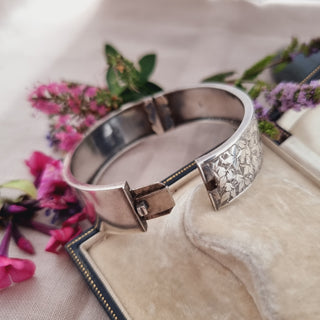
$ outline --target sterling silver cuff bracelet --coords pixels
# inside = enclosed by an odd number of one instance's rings
[[[209,84],[160,94],[123,108],[119,111],[114,113],[92,129],[74,150],[67,155],[64,166],[64,176],[67,183],[76,189],[83,202],[92,206],[101,220],[118,230],[147,231],[147,220],[169,213],[174,206],[174,201],[170,190],[172,185],[183,176],[187,176],[192,172],[198,171],[202,178],[214,209],[218,210],[232,201],[249,187],[260,169],[262,161],[262,148],[252,101],[245,93],[231,86],[220,84]],[[127,182],[109,185],[94,185],[95,179],[110,161],[121,152],[142,139],[154,134],[158,135],[188,122],[218,119],[230,122],[234,125],[234,133],[225,141],[199,157],[168,178],[160,182],[137,189],[131,189]]]

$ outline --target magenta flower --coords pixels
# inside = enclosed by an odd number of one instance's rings
[[[39,100],[39,101],[34,102],[33,107],[39,110],[48,115],[52,115],[58,113],[60,110],[60,106],[57,104],[53,102],[48,102]]]
[[[56,95],[57,96],[61,96],[67,93],[68,91],[68,86],[66,83],[62,82],[63,83],[51,83],[46,86],[44,86],[47,91],[49,92],[50,96],[51,97]]]
[[[85,220],[87,218],[87,214],[86,214],[85,210],[82,210],[82,211],[72,216],[65,221],[64,222],[62,226],[64,227],[71,226],[78,224],[81,221]]]
[[[60,161],[48,156],[41,152],[35,151],[28,160],[25,161],[26,165],[30,168],[30,172],[35,178],[35,179],[34,183],[36,187],[38,187],[42,174],[48,164],[52,164],[53,166],[58,167],[60,162]]]
[[[98,89],[99,88],[93,87],[89,87],[85,90],[84,95],[87,99],[90,99],[96,96]]]
[[[59,250],[68,242],[77,236],[81,234],[82,230],[80,226],[77,223],[75,226],[71,226],[73,225],[62,227],[61,229],[55,230],[50,231],[51,237],[45,249],[46,251],[54,253],[58,253]]]
[[[70,115],[61,115],[63,116],[59,116],[56,125],[55,123],[55,128],[58,129],[67,125],[68,125],[68,124],[71,119]]]
[[[82,229],[79,223],[84,220],[88,219],[91,222],[93,222],[95,218],[95,212],[92,205],[89,204],[88,206],[84,208],[81,212],[75,214],[63,222],[61,229],[55,230],[50,231],[51,237],[46,247],[46,251],[57,253],[60,249],[62,247],[68,242],[82,233]]]
[[[12,231],[13,237],[18,247],[22,250],[30,254],[34,254],[34,248],[31,242],[23,235],[15,224],[13,224],[12,229]]]
[[[66,131],[61,131],[55,134],[54,136],[57,141],[57,144],[61,150],[65,151],[69,151],[73,149],[78,142],[82,139],[83,135],[75,130],[73,129],[69,129]]]
[[[96,101],[92,101],[91,103],[90,101],[89,107],[90,111],[96,112],[98,110],[98,106]]]
[[[121,105],[121,100],[115,96],[106,88],[101,88],[80,84],[61,82],[63,83],[51,83],[47,85],[41,85],[32,91],[29,97],[29,101],[33,107],[49,116],[50,126],[50,131],[47,137],[51,146],[55,147],[60,150],[69,151],[82,139],[83,135],[89,127],[112,110],[117,108]]]
[[[0,245],[0,289],[2,289],[10,286],[13,282],[18,283],[26,280],[31,278],[34,274],[35,270],[35,264],[31,261],[26,259],[8,258],[8,249],[12,231],[12,225],[13,224],[9,223],[2,241]]]
[[[84,119],[83,124],[84,126],[88,128],[93,125],[96,121],[95,117],[93,115],[89,115]]]
[[[77,198],[74,192],[62,178],[62,171],[63,165],[61,161],[55,163],[51,163],[47,164],[41,176],[41,177],[38,189],[38,199],[42,207],[54,209],[66,209],[70,203],[77,203]]]
[[[69,97],[68,104],[73,114],[79,115],[81,112],[81,103],[82,103],[79,97],[75,96],[70,98]]]
[[[57,209],[59,210],[68,208],[70,204],[74,204],[78,202],[78,200],[74,192],[63,179],[62,172],[63,165],[61,161],[48,156],[40,152],[34,152],[26,163],[30,169],[31,173],[35,176],[35,184],[38,189],[37,199],[39,200],[40,206],[44,208]],[[12,208],[17,210],[20,208]]]

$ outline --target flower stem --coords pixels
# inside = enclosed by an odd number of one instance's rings
[[[52,230],[58,229],[54,226],[50,226],[46,224],[36,221],[35,221],[30,220],[23,223],[24,226],[32,228],[42,233],[49,235],[51,235],[50,232]]]
[[[8,252],[10,240],[12,233],[12,222],[10,221],[7,226],[5,233],[0,245],[0,256],[4,256],[6,257],[8,256]]]

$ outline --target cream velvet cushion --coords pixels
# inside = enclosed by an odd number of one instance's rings
[[[175,193],[176,205],[171,215],[150,221],[148,233],[129,235],[108,235],[103,226],[98,236],[83,245],[82,249],[91,264],[109,289],[117,298],[120,305],[128,318],[137,319],[300,319],[315,319],[320,313],[320,249],[320,192],[318,188],[269,149],[264,147],[264,163],[261,171],[251,188],[229,206],[217,212],[213,211],[207,195],[199,177],[194,179]]]

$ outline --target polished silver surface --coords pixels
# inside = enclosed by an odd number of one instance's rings
[[[68,154],[65,161],[64,174],[66,181],[77,190],[84,202],[91,204],[102,219],[116,229],[127,230],[147,230],[146,220],[169,213],[174,205],[173,199],[168,185],[159,183],[133,190],[129,186],[126,181],[115,185],[95,185],[94,182],[109,163],[125,150],[134,144],[151,135],[159,135],[178,126],[192,121],[220,119],[232,124],[236,131],[225,141],[218,146],[213,145],[212,150],[196,159],[195,163],[203,179],[213,206],[217,210],[231,202],[250,186],[259,170],[262,162],[262,155],[260,138],[252,102],[246,94],[231,86],[220,84],[210,84],[163,93],[128,106],[106,118],[92,129],[74,151]]]

